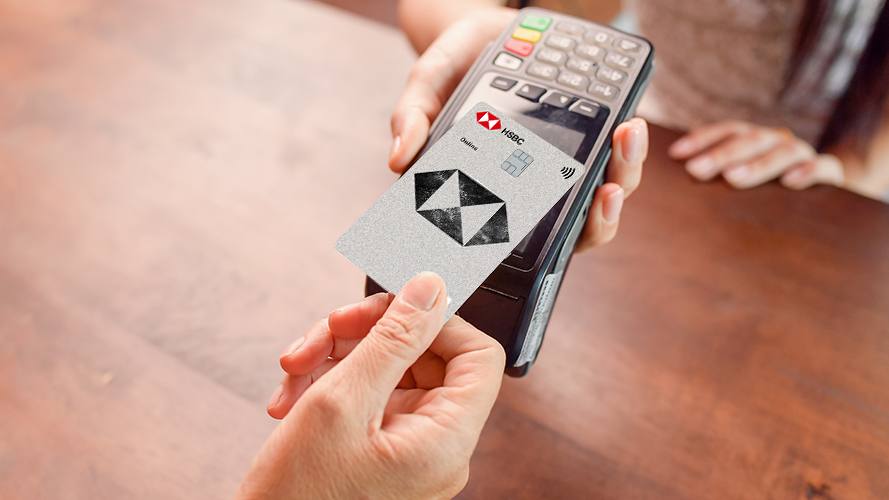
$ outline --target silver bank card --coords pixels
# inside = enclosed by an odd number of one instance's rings
[[[441,276],[447,286],[448,304],[445,320],[449,319],[584,173],[583,165],[486,103],[479,102],[446,133],[336,241],[335,248],[387,291],[395,294],[412,278],[422,271],[432,271]]]

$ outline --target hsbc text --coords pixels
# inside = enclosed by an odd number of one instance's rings
[[[524,141],[524,138],[522,138],[513,132],[505,128],[500,132],[508,138],[513,141],[518,145],[522,145]]]

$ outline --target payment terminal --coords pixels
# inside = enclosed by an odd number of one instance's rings
[[[585,166],[587,172],[523,240],[464,304],[457,314],[501,343],[507,354],[506,373],[512,376],[524,376],[536,358],[562,279],[583,226],[596,188],[602,184],[604,171],[612,150],[612,135],[616,126],[634,116],[636,106],[653,72],[653,48],[647,40],[589,21],[537,8],[526,8],[519,11],[516,17],[498,38],[487,46],[460,83],[432,125],[426,144],[417,157],[421,157],[453,124],[478,102],[486,102],[523,125]],[[365,289],[367,295],[385,290],[368,278]]]

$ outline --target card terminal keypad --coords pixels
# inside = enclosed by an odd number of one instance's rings
[[[643,55],[642,43],[605,28],[585,26],[580,23],[555,20],[545,15],[529,14],[523,18],[502,47],[505,51],[498,54],[493,64],[502,69],[521,73],[517,77],[525,76],[555,85],[553,91],[563,88],[592,99],[607,103],[616,103],[621,95],[622,88],[630,83],[630,78],[637,66],[638,55]],[[538,92],[521,92],[523,87],[516,90],[516,94],[535,101],[543,97],[548,89]]]
[[[568,58],[568,54],[566,52],[559,50],[546,48],[542,48],[536,53],[536,58],[541,61],[554,65],[559,66],[565,63]]]

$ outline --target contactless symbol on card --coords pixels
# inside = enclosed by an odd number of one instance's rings
[[[509,238],[506,205],[504,201],[460,170],[452,169],[430,172],[415,173],[415,199],[417,212],[462,246],[486,245],[509,242]]]

